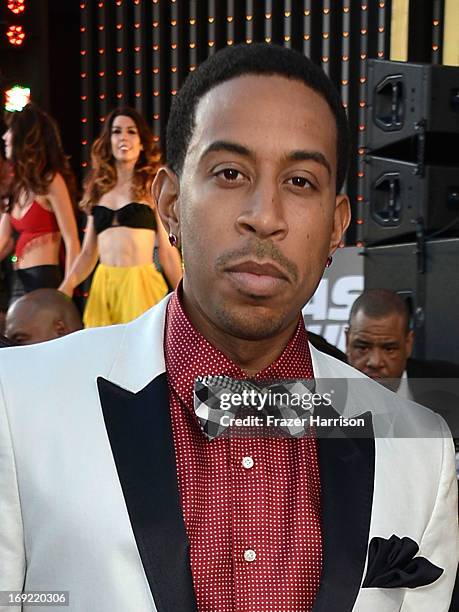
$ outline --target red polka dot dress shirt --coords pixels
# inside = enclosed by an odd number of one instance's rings
[[[244,372],[204,338],[193,326],[183,310],[179,295],[176,291],[168,304],[165,340],[165,352],[179,489],[185,526],[190,543],[190,559],[192,576],[199,612],[303,612],[311,610],[319,585],[322,563],[320,484],[316,440],[312,438],[217,438],[211,441],[202,433],[193,409],[193,387],[196,376],[206,374],[224,374],[238,379],[247,378]],[[253,377],[257,379],[309,378],[313,376],[312,364],[304,325],[301,318],[295,332],[279,359]]]

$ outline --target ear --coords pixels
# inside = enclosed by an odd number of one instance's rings
[[[348,227],[351,219],[351,215],[349,199],[347,195],[337,195],[336,198],[334,215],[333,228],[330,242],[329,255],[332,255],[338,247],[346,230]]]
[[[152,195],[162,222],[168,233],[173,234],[179,239],[180,235],[180,217],[179,202],[180,186],[178,177],[171,169],[166,166],[162,166],[158,171],[152,185]]]
[[[61,337],[66,335],[69,333],[66,325],[63,320],[59,319],[56,319],[53,323],[53,328],[56,334],[56,337]]]
[[[414,334],[413,330],[411,330],[407,333],[405,343],[406,348],[406,352],[407,358],[410,357],[413,349],[414,338]]]

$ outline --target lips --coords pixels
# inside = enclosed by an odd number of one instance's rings
[[[286,274],[279,268],[271,262],[261,263],[253,261],[247,261],[231,266],[228,270],[231,272],[236,272],[245,273],[263,276],[270,276],[275,278],[279,278],[286,279]]]
[[[228,274],[230,280],[239,292],[252,297],[273,297],[285,288],[285,284],[289,282],[289,278],[277,265],[272,262],[267,262],[261,263],[253,261],[245,261],[231,266],[224,271]]]
[[[385,378],[381,372],[367,371],[363,371],[367,376],[375,380],[382,379],[380,378]]]

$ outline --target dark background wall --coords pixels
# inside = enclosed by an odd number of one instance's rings
[[[108,110],[120,102],[135,106],[149,119],[159,142],[163,135],[171,100],[188,73],[207,57],[226,45],[265,41],[291,47],[309,56],[328,73],[340,91],[349,113],[353,137],[353,151],[348,188],[354,206],[358,199],[359,148],[361,157],[365,109],[366,61],[368,57],[389,57],[390,1],[357,2],[353,0],[295,0],[261,1],[218,0],[213,1],[173,0],[118,0],[108,2],[81,2],[82,31],[81,36],[82,70],[82,166],[88,165],[90,144]],[[352,243],[356,237],[353,227],[348,234],[348,241]]]

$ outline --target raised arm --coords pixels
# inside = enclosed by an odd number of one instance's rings
[[[66,254],[65,270],[66,274],[73,264],[80,250],[80,242],[79,242],[77,225],[69,193],[63,177],[58,172],[50,184],[47,196],[57,220],[58,225],[65,244]]]
[[[97,241],[97,236],[95,232],[93,218],[91,214],[88,218],[81,252],[79,253],[72,266],[68,271],[62,284],[60,285],[59,290],[71,297],[76,286],[77,286],[86,279],[96,266],[99,257]]]
[[[157,222],[157,243],[159,260],[162,268],[171,286],[175,288],[181,279],[182,277],[182,262],[178,249],[170,245],[167,233],[155,207],[155,214]]]

